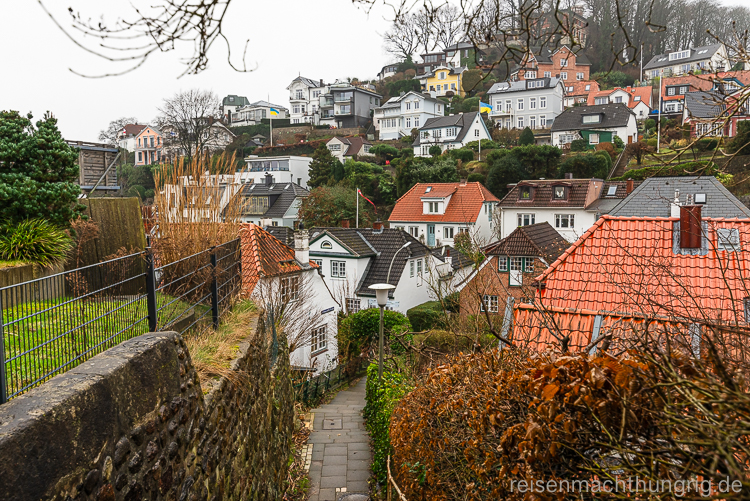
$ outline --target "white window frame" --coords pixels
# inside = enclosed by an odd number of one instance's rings
[[[567,72],[561,72],[561,79],[563,80],[567,80]]]
[[[583,72],[577,72],[576,75],[577,80],[581,81],[584,80],[585,77]]]
[[[589,144],[599,144],[600,140],[599,139],[599,134],[597,133],[593,133],[589,134]]]
[[[574,228],[575,218],[575,214],[555,214],[555,228],[571,229]],[[563,222],[565,225],[567,226],[563,226]]]
[[[487,304],[487,311],[490,313],[499,313],[499,303],[497,295],[483,295],[482,300],[480,303],[480,311],[485,313],[485,304]]]
[[[291,275],[293,276],[281,277],[280,282],[281,299],[284,304],[298,300],[299,296],[299,275]]]
[[[346,278],[346,261],[332,260],[331,263],[331,278]]]
[[[504,272],[508,271],[508,258],[505,256],[498,256],[498,271]]]
[[[443,230],[444,239],[453,239],[454,237],[454,228],[451,226],[445,226],[444,225]]]
[[[524,110],[524,99],[522,98],[518,98],[517,101],[517,110],[520,111]]]
[[[323,325],[312,329],[311,334],[311,354],[319,353],[327,348],[327,325]]]
[[[535,213],[517,213],[517,218],[518,226],[524,226],[531,225],[535,224]]]
[[[357,298],[346,298],[346,313],[349,314],[356,313],[361,311],[361,299]]]
[[[542,95],[539,99],[539,105],[540,109],[546,109],[547,105],[547,98],[543,96]]]

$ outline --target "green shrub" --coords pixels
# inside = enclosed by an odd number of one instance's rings
[[[442,154],[442,150],[440,146],[436,145],[434,145],[430,147],[428,151],[431,156],[438,156]]]
[[[391,416],[393,410],[400,400],[411,390],[411,386],[403,374],[384,371],[382,382],[378,382],[378,363],[374,362],[369,365],[367,370],[366,403],[363,413],[368,431],[373,443],[373,455],[372,470],[379,482],[384,483],[387,478],[387,457],[392,454],[389,429]]]
[[[647,119],[644,124],[644,129],[647,130],[655,128],[656,125],[656,121],[653,119]]]
[[[589,150],[589,142],[585,139],[578,139],[571,142],[570,152],[581,152]]]
[[[450,154],[454,159],[458,160],[462,160],[464,163],[474,161],[474,153],[471,149],[463,148],[459,148],[461,149],[450,150]]]
[[[743,121],[738,121],[737,128],[737,134],[734,139],[732,139],[728,146],[729,153],[736,153],[740,155],[746,155],[750,154],[750,121]]]
[[[655,138],[650,139],[646,140],[646,144],[651,147],[654,148],[658,147],[657,146],[657,139]]]
[[[535,145],[535,139],[534,135],[532,131],[529,127],[523,129],[520,135],[518,144],[521,146],[531,145]]]
[[[612,142],[615,148],[619,149],[617,150],[622,150],[625,146],[625,145],[624,141],[618,136],[616,134],[613,138]]]
[[[719,144],[719,140],[716,138],[705,138],[697,141],[696,144],[698,151],[712,151],[716,149]]]
[[[40,219],[29,219],[21,222],[14,226],[6,227],[0,231],[0,258],[4,260],[16,260],[37,263],[45,267],[50,267],[64,261],[73,244],[71,239],[63,230],[47,221]]]
[[[385,160],[391,160],[399,155],[399,150],[392,146],[385,144],[380,144],[372,147],[369,152],[371,155],[375,155]]]
[[[487,183],[486,182],[486,176],[481,173],[475,172],[468,175],[467,180],[469,182],[479,182],[483,184]]]
[[[714,163],[709,161],[695,161],[672,165],[658,165],[650,166],[639,169],[628,170],[625,175],[616,178],[612,178],[611,181],[624,181],[631,177],[634,180],[643,180],[655,176],[688,176],[703,175],[720,177],[720,173]]]
[[[416,331],[425,331],[442,326],[443,318],[442,304],[438,301],[430,301],[416,306],[407,311],[407,316],[412,327]]]
[[[359,355],[365,347],[377,342],[379,333],[379,308],[370,308],[348,315],[340,322],[339,331],[339,347],[341,354],[345,356],[354,355]],[[396,354],[403,354],[403,348],[399,342],[390,340],[392,334],[402,334],[412,330],[410,322],[406,316],[394,311],[384,310],[384,339],[390,344],[392,352]],[[404,337],[404,343],[412,338],[408,335]]]
[[[500,148],[500,145],[493,141],[488,139],[481,139],[481,148],[484,152],[484,150],[492,150]],[[474,151],[478,151],[479,147],[479,141],[471,141],[465,145],[465,148],[468,148]]]

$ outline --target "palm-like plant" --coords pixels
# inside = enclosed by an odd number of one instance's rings
[[[65,260],[73,244],[71,239],[64,230],[46,220],[40,219],[29,219],[21,222],[17,225],[0,230],[0,259],[9,260],[16,260],[37,263],[45,267],[51,267]]]

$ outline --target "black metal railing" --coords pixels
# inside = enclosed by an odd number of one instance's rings
[[[335,368],[312,377],[309,371],[302,371],[298,370],[293,376],[297,381],[294,385],[297,400],[305,404],[311,404],[316,402],[323,396],[330,391],[337,388],[343,383],[351,380],[362,374],[367,366],[367,358],[356,358],[346,363],[337,365]]]
[[[119,257],[100,263],[25,282],[0,289],[0,404],[126,340],[148,332],[160,330],[175,330],[182,333],[200,324],[207,324],[209,314],[212,326],[217,327],[222,314],[231,307],[241,288],[241,260],[239,240],[235,240],[158,267],[150,250]]]

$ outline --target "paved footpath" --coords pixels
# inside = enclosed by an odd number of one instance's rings
[[[356,385],[338,393],[330,404],[326,404],[312,410],[313,416],[312,432],[307,443],[312,446],[312,451],[308,453],[310,482],[309,501],[358,501],[368,499],[371,458],[368,433],[365,428],[362,410],[365,404],[366,379],[362,378]]]

